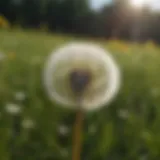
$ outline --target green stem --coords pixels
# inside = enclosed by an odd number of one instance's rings
[[[82,140],[82,136],[83,124],[84,114],[82,110],[78,110],[76,114],[76,118],[74,126],[73,141],[72,157],[72,160],[80,160],[81,158],[81,152]]]

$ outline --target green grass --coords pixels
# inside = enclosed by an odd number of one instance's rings
[[[70,36],[42,33],[34,31],[8,31],[0,30],[0,51],[5,55],[4,59],[0,61],[0,148],[0,160],[9,160],[11,155],[17,160],[48,160],[52,159],[57,160],[71,160],[72,134],[72,128],[74,121],[74,112],[62,108],[51,102],[46,95],[42,81],[44,63],[48,55],[55,49],[62,45],[71,41],[78,41],[82,39]],[[106,159],[115,160],[139,160],[145,156],[151,160],[158,160],[160,157],[160,100],[160,51],[159,47],[153,47],[149,45],[127,44],[129,43],[119,42],[120,46],[125,46],[127,49],[123,47],[116,47],[111,43],[104,40],[88,39],[84,39],[86,41],[94,41],[110,51],[120,67],[122,75],[122,82],[121,89],[117,97],[109,107],[105,107],[99,111],[87,113],[85,121],[84,132],[82,159],[97,160],[102,160]],[[21,109],[21,113],[17,115],[6,112],[6,107],[9,103],[19,105]],[[69,129],[69,133],[64,135],[58,131],[59,126],[64,125]],[[25,98],[22,102],[15,97],[20,92],[25,94]],[[27,127],[24,123],[28,119],[32,121],[34,126]],[[17,129],[16,135],[13,139],[13,128]]]

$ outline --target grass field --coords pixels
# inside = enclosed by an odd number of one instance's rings
[[[42,78],[44,63],[49,53],[63,44],[73,41],[81,41],[83,39],[70,36],[43,33],[32,31],[8,31],[0,30],[0,121],[0,160],[9,160],[10,156],[17,160],[23,159],[24,160],[71,160],[71,154],[72,125],[74,122],[74,114],[71,110],[62,109],[56,105],[51,103],[45,93],[42,82]],[[101,45],[112,53],[120,68],[122,75],[122,83],[120,92],[114,102],[109,106],[98,111],[86,114],[84,130],[83,149],[82,154],[83,160],[102,160],[106,159],[115,160],[160,160],[160,80],[160,48],[151,42],[142,45],[113,40],[109,41],[93,39],[84,39],[86,41],[92,41]]]

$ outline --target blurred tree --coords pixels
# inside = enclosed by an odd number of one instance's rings
[[[42,1],[40,0],[39,1],[35,0],[22,0],[21,6],[21,10],[22,22],[23,27],[39,27],[42,20]]]
[[[59,21],[60,5],[60,1],[58,0],[48,0],[46,6],[45,20],[48,25],[49,29],[52,30],[58,30],[59,26]]]
[[[0,0],[0,14],[4,15],[5,17],[10,18],[8,17],[10,12],[9,13],[9,9],[11,1],[12,0]]]
[[[153,17],[148,20],[150,20],[149,23],[149,29],[148,27],[149,37],[150,39],[155,40],[155,41],[160,43],[160,29],[159,31],[160,25],[160,13],[154,13],[156,14],[150,16]]]
[[[25,27],[40,27],[42,23],[52,31],[57,32],[73,33],[90,36],[97,36],[105,38],[117,38],[129,40],[140,41],[145,41],[151,39],[160,42],[160,37],[159,39],[160,32],[158,28],[160,25],[160,16],[159,12],[152,12],[148,6],[145,6],[139,9],[130,5],[129,0],[115,0],[110,4],[103,7],[97,11],[91,9],[89,4],[89,0],[0,0],[0,13],[8,19],[11,24],[18,23]]]
[[[78,25],[75,24],[80,24],[83,25],[83,22],[79,22],[81,21],[83,16],[87,14],[89,11],[89,7],[88,0],[60,0],[49,0],[47,6],[46,18],[50,29],[56,29],[66,32],[75,32]]]

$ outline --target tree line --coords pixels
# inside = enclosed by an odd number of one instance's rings
[[[42,26],[47,26],[48,30],[52,32],[72,33],[94,37],[112,38],[116,38],[130,40],[134,41],[134,40],[138,41],[153,40],[160,43],[160,12],[155,12],[151,10],[148,6],[144,6],[143,8],[139,9],[134,7],[130,5],[129,0],[113,0],[113,3],[103,6],[100,10],[96,11],[91,8],[88,0],[0,0],[0,13],[8,19],[12,25],[18,24],[25,28],[39,28]]]

